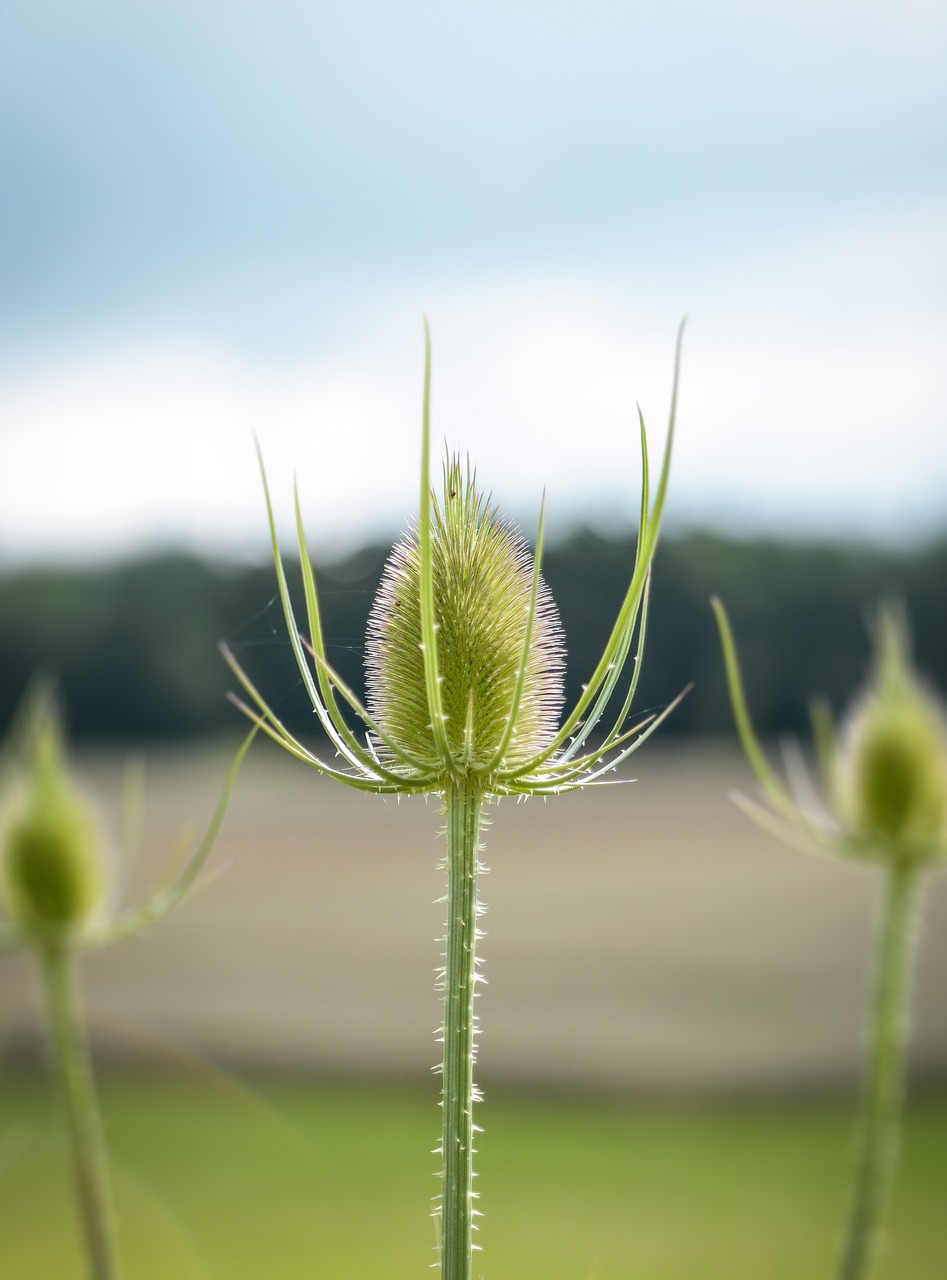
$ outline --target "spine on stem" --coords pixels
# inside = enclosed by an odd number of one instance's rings
[[[97,1103],[88,1048],[79,1011],[73,978],[73,959],[67,945],[54,944],[42,950],[43,970],[53,1042],[55,1068],[66,1112],[81,1224],[87,1252],[90,1280],[121,1280],[116,1243],[116,1224],[101,1121]]]
[[[918,872],[913,866],[895,865],[888,871],[882,931],[880,935],[871,1032],[871,1054],[860,1116],[852,1199],[837,1271],[837,1280],[868,1280],[877,1257],[895,1172],[900,1142],[905,1047],[907,1038],[909,984],[912,936],[918,896]]]
[[[476,1096],[473,1080],[476,1032],[474,1005],[477,976],[479,837],[484,796],[463,779],[450,784],[445,797],[448,847],[447,858],[448,879],[443,1045],[441,1237],[441,1280],[471,1280],[474,1219],[473,1162],[473,1104]]]

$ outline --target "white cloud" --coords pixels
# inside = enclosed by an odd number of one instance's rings
[[[346,282],[345,297],[322,299],[335,331],[307,362],[261,362],[185,337],[101,343],[48,354],[26,367],[0,369],[0,544],[6,557],[119,554],[142,545],[171,541],[227,552],[263,547],[263,519],[250,430],[260,433],[283,526],[288,528],[292,472],[298,470],[313,545],[334,547],[399,527],[416,507],[422,354],[420,312],[427,305],[434,332],[434,435],[475,458],[481,478],[505,508],[530,520],[547,485],[552,520],[635,512],[638,478],[634,401],[641,401],[656,450],[664,434],[676,321],[686,305],[693,316],[685,346],[680,426],[670,511],[675,518],[794,532],[849,531],[891,538],[931,528],[947,514],[947,317],[941,208],[922,205],[842,216],[818,227],[784,227],[764,241],[695,248],[691,255],[553,267]]]

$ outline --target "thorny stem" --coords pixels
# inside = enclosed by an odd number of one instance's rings
[[[447,861],[448,873],[442,1109],[441,1280],[470,1280],[473,1248],[473,1123],[475,1039],[476,1031],[474,1013],[478,901],[477,894],[479,833],[483,803],[483,794],[464,780],[453,781],[445,795],[448,846]]]
[[[896,865],[888,872],[883,927],[880,935],[872,1025],[871,1057],[861,1109],[852,1200],[836,1276],[838,1280],[867,1280],[877,1257],[897,1159],[901,1125],[903,1062],[907,1031],[907,1000],[911,938],[917,900],[917,869]]]
[[[66,945],[52,944],[42,949],[41,956],[53,1041],[55,1068],[65,1107],[71,1144],[76,1192],[87,1253],[90,1280],[120,1280],[121,1272],[117,1252],[115,1218],[101,1122],[96,1098],[88,1049],[75,992],[71,953]]]

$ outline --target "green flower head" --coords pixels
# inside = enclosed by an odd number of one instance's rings
[[[460,781],[485,795],[553,794],[598,781],[632,753],[672,709],[638,724],[628,723],[643,653],[651,567],[665,500],[674,427],[680,347],[678,339],[668,441],[653,506],[650,499],[647,440],[639,411],[643,477],[638,545],[629,586],[603,655],[575,707],[561,723],[565,650],[556,608],[541,575],[544,509],[540,515],[535,554],[480,492],[472,466],[448,455],[439,496],[430,485],[430,341],[426,331],[420,505],[418,524],[396,545],[388,561],[369,621],[366,664],[367,702],[364,706],[327,662],[318,596],[296,491],[297,535],[308,619],[308,638],[297,624],[285,577],[265,471],[260,463],[279,588],[290,639],[304,686],[335,753],[335,760],[323,760],[292,736],[225,646],[224,655],[254,706],[234,698],[240,708],[288,752],[324,773],[356,788],[384,793],[442,792]],[[620,711],[605,723],[626,664],[634,665]],[[363,740],[351,730],[340,703],[356,713],[368,730]]]
[[[474,773],[492,790],[498,775],[528,762],[553,739],[563,702],[564,646],[557,610],[545,583],[534,578],[532,557],[527,546],[477,491],[475,475],[455,458],[445,464],[442,502],[432,499],[431,580],[445,731],[450,758]],[[421,545],[416,532],[397,544],[388,560],[369,621],[367,661],[368,707],[386,738],[397,742],[433,772],[438,770],[440,746],[434,734],[426,694],[421,599]],[[398,757],[381,741],[378,754],[392,766]]]
[[[767,809],[741,798],[741,804],[752,816],[779,835],[844,855],[873,858],[895,865],[916,865],[947,855],[947,723],[938,697],[917,678],[909,663],[909,633],[903,610],[890,605],[879,607],[871,630],[873,662],[866,686],[850,708],[837,735],[828,708],[818,703],[813,709],[813,723],[828,809],[815,806],[798,761],[796,771],[802,786],[786,788],[769,767],[749,722],[732,635],[722,604],[715,601],[736,721],[746,751],[770,804]]]
[[[178,906],[196,885],[221,824],[239,767],[257,730],[252,730],[238,751],[208,829],[189,857],[185,845],[172,853],[162,877],[140,905],[121,911],[112,910],[119,859],[106,858],[103,836],[91,819],[89,808],[70,775],[64,758],[61,720],[53,693],[47,683],[37,680],[25,696],[7,742],[0,751],[0,774],[12,773],[20,785],[4,788],[8,815],[0,832],[0,892],[7,919],[0,921],[0,946],[33,946],[43,948],[98,946],[141,932]],[[133,786],[126,787],[126,832],[130,845],[137,842],[132,830]],[[135,852],[128,847],[125,860],[129,864]]]
[[[842,726],[829,778],[842,823],[870,850],[891,848],[906,862],[924,861],[947,848],[947,729],[937,698],[915,677],[908,664],[908,632],[902,612],[889,607],[880,611],[876,623],[874,666],[869,683]]]
[[[3,867],[4,898],[11,918],[25,934],[51,941],[82,930],[103,904],[106,882],[100,840],[83,801],[70,781],[62,758],[61,727],[54,705],[49,704],[45,715],[34,725],[27,796],[5,831]]]

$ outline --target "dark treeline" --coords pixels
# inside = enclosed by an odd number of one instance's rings
[[[183,556],[167,555],[107,569],[28,571],[0,579],[0,730],[5,727],[33,671],[41,666],[57,677],[73,735],[85,739],[177,738],[238,726],[238,715],[224,698],[234,683],[216,647],[225,639],[287,722],[304,732],[314,721],[289,652],[272,567],[224,568]],[[907,554],[844,546],[730,540],[701,533],[664,540],[656,560],[647,653],[637,701],[642,713],[660,708],[691,680],[696,686],[668,724],[668,732],[729,732],[730,720],[719,649],[708,598],[717,592],[732,614],[757,725],[766,732],[804,727],[809,697],[818,692],[843,705],[860,684],[867,658],[866,620],[879,597],[897,597],[906,602],[913,624],[917,665],[941,691],[947,690],[947,540]],[[567,633],[570,703],[594,667],[630,577],[633,544],[581,529],[548,553],[545,570]],[[347,681],[362,694],[365,625],[387,550],[372,548],[318,570],[330,659]]]

